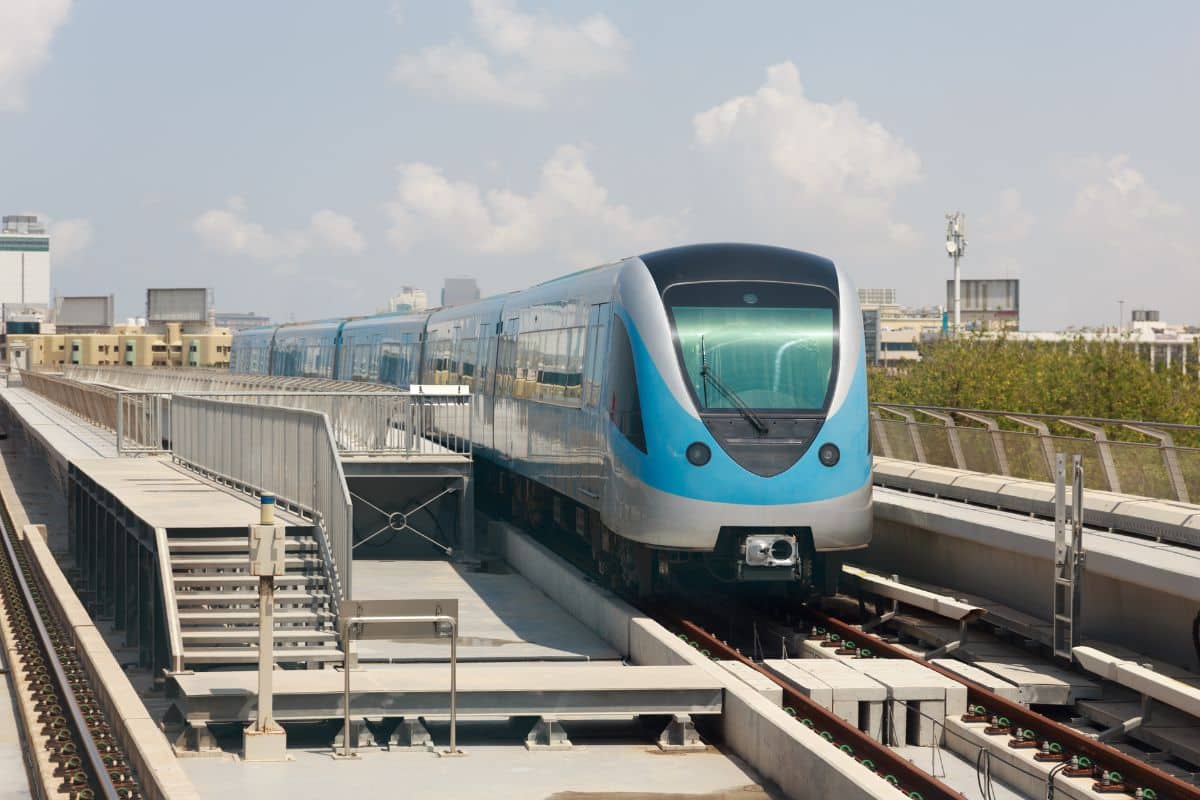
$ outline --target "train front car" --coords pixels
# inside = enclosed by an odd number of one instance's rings
[[[674,582],[764,582],[823,593],[835,592],[842,553],[868,545],[872,518],[865,360],[861,315],[856,294],[833,262],[801,252],[755,245],[694,245],[651,253],[627,262],[618,280],[609,391],[611,474],[601,513],[612,532],[658,552],[623,557],[624,571],[639,584],[671,575]],[[634,385],[622,379],[622,347],[627,347],[637,375]]]

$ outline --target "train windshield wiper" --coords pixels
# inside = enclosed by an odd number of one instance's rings
[[[701,368],[700,373],[706,388],[709,383],[723,395],[760,434],[768,433],[768,426],[759,416],[744,403],[736,392],[722,381],[713,373],[708,365],[704,343],[704,337],[702,334],[700,341]],[[707,407],[707,391],[705,399]]]

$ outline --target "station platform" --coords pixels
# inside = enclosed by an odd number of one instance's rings
[[[41,441],[48,452],[56,455],[61,461],[68,462],[85,459],[116,458],[118,454],[114,434],[87,421],[32,391],[22,387],[0,387],[0,399],[25,431]]]
[[[445,560],[381,560],[355,559],[355,600],[449,598],[458,599],[460,630],[458,653],[459,662],[486,661],[620,661],[621,655],[519,574],[512,572],[496,573],[478,572]],[[365,663],[442,662],[450,660],[446,642],[367,641],[357,643],[359,661]]]

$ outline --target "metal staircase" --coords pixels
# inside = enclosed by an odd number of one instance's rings
[[[226,532],[189,531],[173,533],[166,538],[183,668],[257,664],[258,653],[258,578],[249,574],[248,537],[229,536]],[[313,529],[289,527],[286,546],[287,575],[275,578],[275,659],[278,664],[317,667],[326,662],[342,661],[343,655],[337,644],[333,606],[329,591],[330,583]]]

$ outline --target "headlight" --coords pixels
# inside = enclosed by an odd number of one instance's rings
[[[692,464],[699,467],[707,464],[711,458],[711,450],[707,445],[701,442],[695,442],[687,447],[686,452],[687,460]]]
[[[822,464],[827,467],[832,467],[836,465],[840,459],[840,450],[834,443],[826,443],[819,448],[818,455],[819,459]]]

